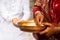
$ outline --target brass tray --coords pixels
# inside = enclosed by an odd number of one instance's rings
[[[45,29],[45,26],[36,26],[35,22],[33,21],[22,21],[24,22],[20,22],[18,23],[19,27],[22,31],[31,32],[39,32]]]

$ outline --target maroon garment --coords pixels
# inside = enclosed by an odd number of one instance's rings
[[[49,14],[51,18],[53,24],[57,25],[60,21],[60,0],[50,0],[49,5]],[[37,33],[36,35],[35,33],[33,34],[36,39],[37,37],[37,40],[41,40],[39,39],[44,40],[43,38],[41,39],[42,36]],[[41,11],[41,9],[37,7],[34,7],[33,10],[33,15],[34,17],[34,13],[37,11]],[[60,40],[60,35],[56,35],[57,40]],[[45,38],[45,37],[44,36],[44,38]]]
[[[56,25],[57,23],[56,13],[54,12],[53,7],[53,2],[55,1],[51,0],[49,2],[49,14],[51,18],[52,22],[52,23]]]
[[[42,10],[38,7],[34,7],[33,9],[33,13],[35,13],[36,11],[40,11]]]
[[[44,13],[41,14],[45,17],[43,21],[44,22],[51,22],[50,18],[51,17],[46,15],[48,15],[40,6],[34,5],[33,10],[33,16],[35,19],[35,12],[39,11]]]
[[[57,25],[60,21],[60,0],[53,0],[53,6],[54,4],[53,8],[54,7],[53,9],[56,14],[56,19],[57,17],[56,21],[57,19]],[[58,35],[57,39],[60,40],[60,35]]]
[[[35,12],[40,11],[41,11],[41,8],[38,6],[34,5],[33,10],[33,17],[35,17]]]
[[[60,20],[60,0],[50,0],[50,1],[49,5],[50,3],[49,7],[50,5],[49,9],[49,13],[52,20],[52,24],[53,22],[56,26],[59,22]]]
[[[57,18],[58,23],[60,20],[60,0],[55,0],[54,3],[54,8]]]
[[[37,33],[33,33],[33,36],[38,40],[45,40],[46,37]],[[41,8],[35,5],[33,9],[33,17],[35,17],[35,12],[40,11],[42,11]]]

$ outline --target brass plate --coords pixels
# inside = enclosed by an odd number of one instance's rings
[[[18,23],[19,27],[22,31],[31,32],[38,32],[43,30],[44,29],[46,28],[43,26],[35,26],[37,25],[33,22],[29,21],[25,22],[27,21],[22,21],[24,22],[20,22]]]

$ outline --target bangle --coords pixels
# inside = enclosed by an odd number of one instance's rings
[[[40,13],[35,13],[35,17],[36,16]]]

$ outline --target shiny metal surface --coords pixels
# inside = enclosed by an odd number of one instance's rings
[[[37,25],[33,22],[29,21],[25,22],[27,21],[23,22],[25,21],[21,22],[18,23],[19,28],[23,31],[30,32],[39,32],[43,30],[44,28],[45,30],[45,26],[35,26]]]

